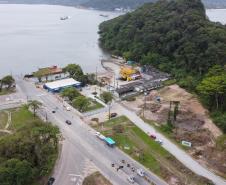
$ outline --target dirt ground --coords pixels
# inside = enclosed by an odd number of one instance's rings
[[[175,128],[173,131],[173,138],[180,143],[183,139],[192,143],[192,147],[188,152],[194,157],[201,163],[209,167],[215,171],[220,175],[225,176],[226,172],[226,150],[216,150],[216,140],[222,133],[219,128],[215,126],[215,125],[209,117],[208,112],[201,104],[195,96],[187,92],[183,89],[176,85],[170,85],[172,86],[167,86],[159,90],[151,91],[149,95],[145,98],[141,96],[136,97],[136,101],[129,102],[127,101],[123,101],[124,105],[131,109],[131,108],[139,114],[143,115],[144,106],[145,108],[144,115],[146,119],[154,121],[160,125],[168,123],[167,122],[170,106],[170,101],[179,101],[179,109],[176,121],[175,120],[173,124]],[[160,97],[160,102],[158,102],[156,97]],[[172,105],[171,110],[173,110],[174,105]],[[143,103],[146,101],[146,104]]]
[[[84,179],[83,184],[84,185],[112,185],[103,175],[98,172],[96,172],[92,174]]]

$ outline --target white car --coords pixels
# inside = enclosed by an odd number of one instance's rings
[[[157,138],[155,141],[161,145],[163,144],[163,141],[162,140]]]
[[[95,135],[95,137],[96,135],[99,139],[104,140],[106,137],[99,132],[96,132]]]
[[[129,182],[133,184],[135,181],[135,177],[133,176],[129,176],[127,179]]]
[[[137,169],[137,174],[142,177],[146,174],[145,173],[143,169]]]
[[[70,107],[66,107],[66,110],[69,111],[72,109]]]

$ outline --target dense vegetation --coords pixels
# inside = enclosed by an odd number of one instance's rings
[[[14,91],[15,87],[15,79],[10,75],[6,75],[8,76],[4,76],[1,80],[0,78],[0,95],[6,94]]]
[[[12,124],[14,124],[9,127],[13,130],[13,133],[0,137],[0,185],[31,185],[34,181],[38,181],[42,177],[48,175],[51,171],[54,165],[57,155],[58,139],[57,135],[59,132],[58,128],[54,127],[50,124],[44,123],[36,117],[33,117],[32,113],[29,112],[26,107],[24,107],[12,114]]]
[[[178,81],[181,86],[193,91],[197,90],[210,110],[217,110],[217,113],[226,111],[226,91],[224,66],[226,63],[226,27],[218,23],[211,23],[206,17],[205,10],[203,5],[200,0],[175,0],[171,1],[161,0],[154,4],[147,4],[133,12],[103,23],[100,26],[100,41],[103,47],[109,50],[114,54],[121,55],[130,60],[134,60],[142,64],[150,64],[164,71],[171,73]],[[222,124],[218,124],[226,131]],[[208,89],[211,84],[212,90]],[[226,124],[224,118],[224,125]]]

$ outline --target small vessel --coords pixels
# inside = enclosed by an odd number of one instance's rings
[[[109,15],[101,14],[100,15],[100,16],[105,17],[109,17]]]
[[[63,16],[65,17],[60,17],[60,20],[66,20],[70,18],[69,16]]]

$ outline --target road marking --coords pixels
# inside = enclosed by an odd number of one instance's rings
[[[38,97],[45,96],[47,94],[42,93],[44,94],[40,94],[36,96]]]
[[[73,182],[76,182],[77,178],[76,177],[72,177],[70,180]]]
[[[73,174],[67,174],[70,176],[74,176],[81,177],[81,175]]]

